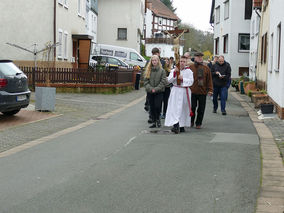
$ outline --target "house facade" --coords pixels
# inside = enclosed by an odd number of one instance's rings
[[[258,56],[258,50],[259,36],[260,24],[261,16],[262,0],[254,0],[253,3],[252,14],[250,28],[250,45],[249,64],[249,76],[250,80],[255,81],[256,79],[256,75]]]
[[[169,57],[174,56],[173,43],[173,39],[168,36],[164,35],[163,31],[168,30],[173,30],[177,25],[179,18],[159,0],[147,0],[145,19],[144,35],[145,39],[145,51],[147,56],[151,56],[152,54],[151,50],[155,47],[159,48],[161,53],[161,57]],[[183,44],[181,41],[180,51],[181,55],[183,52]]]
[[[210,22],[214,27],[214,55],[224,55],[226,61],[231,64],[232,72],[232,78],[237,78],[243,75],[249,75],[249,63],[250,41],[250,23],[252,12],[252,0],[240,0],[236,1],[230,0],[212,0]]]
[[[145,0],[119,0],[121,1],[113,0],[98,0],[98,8],[99,12],[98,21],[98,35],[97,39],[99,44],[104,44],[120,46],[132,48],[140,52],[141,42],[143,38],[144,15],[145,11]]]
[[[284,50],[284,43],[283,28],[284,18],[283,14],[284,6],[284,0],[264,0],[263,7],[267,6],[270,8],[270,12],[271,16],[270,15],[269,34],[268,33],[269,41],[269,47],[268,52],[269,50],[268,63],[267,90],[268,94],[274,103],[277,109],[277,112],[280,118],[284,119],[284,83],[283,85],[284,79],[284,60],[283,56]]]
[[[48,46],[59,42],[61,44],[54,48],[44,51],[36,56],[37,58],[39,66],[49,66],[47,62],[51,61],[55,61],[54,65],[58,67],[75,67],[87,62],[86,61],[83,56],[83,52],[88,50],[88,44],[84,46],[82,41],[90,42],[90,37],[86,33],[85,21],[86,17],[86,0],[53,0],[55,1],[46,0],[38,1],[24,0],[15,1],[5,0],[0,1],[1,18],[0,23],[1,31],[6,33],[0,37],[0,47],[1,49],[0,58],[2,58],[14,60],[17,65],[24,66],[33,66],[34,55],[30,53],[6,44],[7,42],[12,43],[33,51],[36,43],[36,50],[42,50]],[[82,43],[80,50],[79,43]]]
[[[269,50],[269,44],[270,18],[270,4],[268,1],[264,0],[262,3],[261,17],[260,26],[259,36],[258,49],[259,49],[258,54],[257,66],[256,75],[256,79],[257,87],[260,89],[267,89],[267,84],[268,66],[268,62],[269,58],[268,54]]]
[[[98,0],[86,0],[86,26],[87,34],[91,36],[92,37],[91,50],[91,54],[94,54],[95,50],[95,46],[97,43],[97,28],[98,10]]]

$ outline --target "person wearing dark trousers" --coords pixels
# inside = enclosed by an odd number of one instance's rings
[[[148,99],[150,106],[150,114],[153,122],[150,128],[161,127],[160,115],[163,97],[163,91],[164,93],[166,82],[167,84],[166,74],[162,67],[159,57],[155,55],[153,55],[150,61],[146,67],[144,79],[144,85],[147,93]]]
[[[217,62],[213,65],[211,70],[213,79],[213,88],[214,86],[213,93],[213,105],[214,105],[213,109],[213,113],[217,113],[218,105],[218,96],[220,96],[221,102],[221,109],[222,115],[227,115],[226,108],[226,101],[228,89],[227,86],[229,81],[231,77],[231,67],[229,63],[224,60],[224,56],[219,56],[219,58]]]
[[[201,129],[202,123],[204,116],[206,105],[206,100],[207,94],[211,96],[212,96],[213,92],[213,88],[212,77],[210,70],[208,66],[204,65],[203,60],[203,53],[199,52],[197,52],[194,56],[194,64],[189,65],[191,70],[192,70],[194,78],[194,82],[192,86],[191,85],[192,97],[191,95],[192,109],[193,115],[191,118],[191,124],[192,128],[196,124],[196,129]]]
[[[153,123],[153,120],[151,116],[151,112],[150,109],[151,111],[149,100],[149,95],[151,95],[147,93],[146,97],[145,106],[144,104],[144,108],[148,113],[149,111],[149,116],[148,123]],[[165,62],[164,60],[160,58],[160,50],[156,47],[155,46],[152,50],[152,56],[155,55],[159,57],[160,62],[163,69],[165,68]],[[146,68],[147,66],[148,65],[150,61],[147,61]]]

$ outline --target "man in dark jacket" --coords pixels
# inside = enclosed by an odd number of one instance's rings
[[[191,70],[192,70],[194,78],[194,82],[192,86],[191,87],[192,96],[191,97],[191,103],[192,111],[194,114],[191,118],[191,124],[192,128],[196,123],[196,128],[200,130],[202,123],[203,119],[206,105],[206,98],[207,94],[212,95],[213,91],[212,78],[211,73],[209,68],[203,64],[203,53],[199,52],[201,53],[195,53],[195,55],[194,64],[189,65]],[[195,120],[196,117],[196,122]]]
[[[213,81],[213,105],[214,105],[213,109],[213,113],[216,113],[218,108],[218,95],[220,95],[221,99],[221,109],[222,115],[226,115],[226,99],[227,89],[228,89],[226,86],[228,82],[231,77],[231,67],[229,63],[224,60],[224,56],[219,56],[219,58],[217,62],[213,65],[211,70]]]

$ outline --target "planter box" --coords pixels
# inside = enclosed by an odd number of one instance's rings
[[[264,94],[260,91],[251,91],[251,97],[250,95],[251,99],[251,102],[255,102],[253,100],[253,95],[262,95]]]
[[[257,108],[261,106],[259,105],[269,102],[269,96],[266,94],[255,94],[253,95],[252,95],[251,99],[254,104],[255,104],[255,108]]]
[[[56,88],[52,87],[36,87],[35,90],[35,110],[42,111],[54,111],[55,107],[55,100]]]
[[[272,104],[261,104],[260,107],[262,114],[269,114],[273,113],[274,105]]]

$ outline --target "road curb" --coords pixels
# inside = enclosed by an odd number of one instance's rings
[[[262,166],[262,181],[258,196],[256,209],[256,213],[284,213],[284,168],[281,157],[279,149],[269,128],[264,124],[264,122],[259,120],[256,111],[244,100],[235,92],[231,92],[231,95],[239,101],[244,109],[248,112],[249,116],[253,123],[259,136],[260,142]]]

